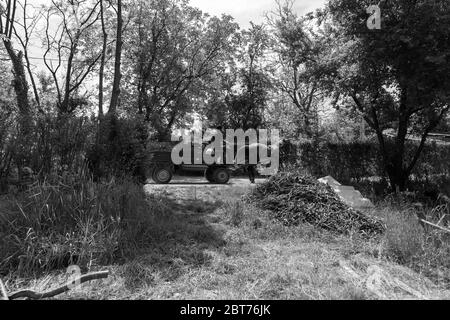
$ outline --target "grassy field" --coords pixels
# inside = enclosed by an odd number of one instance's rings
[[[110,264],[93,265],[91,270],[111,270],[111,275],[108,280],[95,281],[59,298],[64,299],[449,299],[448,269],[442,269],[442,279],[426,277],[419,267],[411,270],[409,262],[391,258],[393,249],[399,249],[405,258],[415,256],[414,248],[407,247],[411,239],[398,239],[406,230],[388,229],[387,235],[374,240],[360,239],[356,234],[346,236],[332,234],[307,225],[288,228],[277,222],[269,219],[267,214],[242,201],[241,196],[250,191],[249,187],[235,188],[172,188],[171,192],[157,191],[147,186],[147,193],[152,193],[149,200],[161,213],[145,229],[145,233],[139,237],[139,241],[128,247],[126,258]],[[67,277],[62,272],[54,271],[29,280],[11,275],[6,279],[10,291],[20,288],[43,290],[64,282]],[[383,210],[378,210],[377,214],[383,214]]]

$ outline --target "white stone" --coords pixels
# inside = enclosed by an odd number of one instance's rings
[[[351,186],[343,186],[336,180],[332,176],[328,176],[323,178],[319,179],[319,182],[329,185],[336,193],[341,199],[345,203],[353,208],[358,209],[364,209],[373,208],[374,206],[370,200],[363,197],[361,193]]]

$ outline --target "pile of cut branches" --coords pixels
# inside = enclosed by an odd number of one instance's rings
[[[321,228],[334,232],[345,234],[356,232],[369,236],[377,235],[384,232],[384,225],[379,221],[353,209],[341,201],[338,195],[328,186],[319,182],[313,177],[294,172],[284,172],[270,178],[266,183],[259,185],[249,197],[249,200],[258,207],[265,210],[269,210],[275,218],[281,221],[288,226],[295,226],[301,223],[308,223]]]

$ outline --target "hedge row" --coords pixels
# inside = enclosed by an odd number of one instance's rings
[[[285,145],[281,150],[281,161],[283,165],[295,164],[300,166],[317,176],[325,176],[330,175],[343,182],[349,182],[353,180],[359,180],[363,178],[377,176],[385,176],[383,163],[380,150],[378,144],[373,142],[358,142],[345,144],[308,142],[304,142],[293,145]],[[450,175],[450,145],[430,143],[426,146],[413,172],[414,175],[421,176],[439,175],[443,174]],[[411,143],[407,147],[407,160],[410,160],[417,146]]]

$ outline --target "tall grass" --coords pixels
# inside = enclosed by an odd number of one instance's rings
[[[437,218],[432,216],[437,213],[435,209],[421,209],[415,208],[404,203],[390,203],[384,210],[385,219],[387,227],[384,242],[384,247],[385,255],[394,260],[409,267],[433,280],[437,283],[448,287],[450,284],[450,236],[446,233],[419,223],[418,215],[422,215],[428,220],[433,221]],[[448,208],[443,208],[438,216],[448,211]],[[422,211],[418,214],[417,209]]]
[[[413,212],[407,210],[398,212],[393,210],[391,214],[387,214],[386,221],[387,227],[385,235],[385,241],[386,249],[390,256],[394,257],[402,263],[410,263],[423,253],[424,235],[424,231]]]
[[[227,223],[232,226],[237,227],[243,222],[244,218],[244,204],[242,201],[238,200],[229,200],[224,202],[221,208],[221,209],[224,214],[228,219]]]
[[[128,254],[140,237],[144,237],[146,230],[156,218],[158,207],[150,205],[141,186],[128,181],[111,181],[107,183],[94,183],[90,178],[81,178],[69,186],[62,182],[38,183],[25,192],[15,196],[9,196],[0,200],[0,274],[16,274],[20,276],[30,276],[75,264],[87,269],[95,265],[109,263]]]

